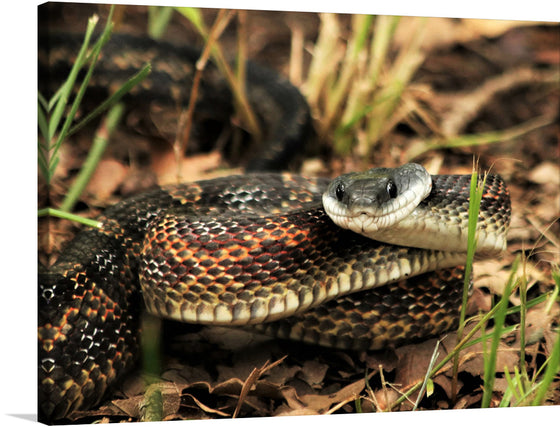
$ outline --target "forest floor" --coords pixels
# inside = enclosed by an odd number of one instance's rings
[[[552,272],[560,264],[560,124],[559,119],[560,83],[560,26],[542,23],[429,18],[423,36],[422,61],[404,92],[403,104],[414,105],[379,138],[373,149],[359,145],[343,156],[332,154],[333,134],[318,132],[316,153],[305,159],[298,171],[303,174],[335,176],[341,173],[376,166],[394,166],[411,161],[423,164],[432,174],[471,173],[476,158],[480,170],[498,173],[506,180],[512,200],[512,218],[507,251],[500,259],[478,261],[474,267],[474,288],[469,304],[469,313],[485,312],[500,298],[516,257],[523,255],[522,267],[530,299],[551,291],[554,287]],[[350,352],[314,347],[249,334],[207,328],[167,325],[165,334],[170,336],[163,362],[161,386],[164,398],[164,419],[193,419],[241,417],[385,411],[407,390],[425,378],[437,339],[379,352]],[[120,129],[117,134],[118,147],[107,150],[78,207],[81,214],[92,216],[124,196],[173,179],[169,172],[176,160],[172,145],[155,147]],[[306,94],[305,77],[322,21],[317,13],[247,12],[248,57],[289,77]],[[521,365],[532,376],[552,350],[559,322],[559,305],[542,303],[528,310],[525,355],[520,360],[519,329],[515,329],[500,342],[492,405],[498,407],[508,386],[505,370],[511,373]],[[484,350],[481,342],[462,352],[457,377],[449,364],[433,378],[433,389],[419,401],[420,409],[480,408],[484,373]],[[79,414],[79,421],[101,418],[114,421],[138,418],[144,382],[139,376],[126,379],[112,400],[98,409]],[[213,151],[184,156],[184,181],[192,181],[241,171],[241,167],[226,164],[220,153]],[[50,195],[51,204],[60,200],[87,153],[86,137],[77,137],[74,145],[61,149],[61,160]],[[56,238],[44,240],[46,224],[39,223],[39,259],[48,263],[49,254],[56,254],[78,227],[56,220],[49,231]],[[119,19],[117,30],[136,28],[146,19],[146,8],[130,7]],[[173,19],[166,37],[176,40],[194,36],[192,29],[185,29],[185,19]],[[477,135],[476,143],[434,146],[445,135]],[[75,22],[90,17],[92,10],[67,9],[57,19]],[[395,37],[392,58],[405,42],[408,18],[402,19]],[[457,335],[450,333],[441,339],[439,361],[454,347]],[[294,33],[303,41],[301,72],[294,68]],[[235,45],[238,26],[231,24],[220,40],[226,49]],[[553,391],[545,404],[560,404],[559,378],[557,374]],[[417,398],[416,393],[392,410],[410,410]],[[121,153],[146,160],[133,165],[121,162]],[[344,34],[350,30],[350,17],[338,17]],[[511,307],[521,304],[518,292],[510,297]],[[321,108],[311,105],[317,122],[321,119]],[[206,11],[205,18],[211,23],[216,11]],[[104,6],[97,6],[102,17],[108,13]],[[509,322],[519,322],[519,316],[508,316]]]

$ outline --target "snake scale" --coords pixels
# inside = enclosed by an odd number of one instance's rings
[[[465,259],[463,243],[456,249],[411,247],[399,242],[386,243],[355,233],[351,224],[337,226],[323,208],[324,197],[330,196],[346,205],[364,202],[348,199],[348,194],[365,194],[369,185],[355,184],[349,175],[332,182],[322,178],[306,178],[286,173],[256,173],[160,188],[128,198],[104,211],[100,218],[101,228],[82,230],[64,249],[54,265],[47,268],[39,266],[38,376],[39,382],[39,420],[49,422],[98,404],[114,384],[133,365],[139,350],[139,316],[143,308],[162,317],[203,324],[248,325],[275,336],[349,349],[377,349],[439,334],[454,326],[462,292],[462,265]],[[439,226],[423,232],[418,239],[461,242],[466,229],[470,176],[433,176],[425,198],[411,214],[415,229],[421,228],[418,212],[428,212]],[[280,123],[271,127],[269,151],[263,164],[254,159],[255,169],[285,162],[285,143],[308,135],[308,107],[291,110],[285,93],[293,93],[293,87],[280,80],[265,78],[266,73],[253,72],[255,93],[272,86],[267,94],[281,105]],[[499,239],[487,245],[481,241],[480,250],[488,256],[503,251],[510,212],[509,197],[504,183],[498,175],[488,175],[481,207],[479,229]],[[402,177],[386,180],[393,172],[383,171],[379,201],[384,203],[401,195]],[[450,216],[455,223],[455,236],[440,225]],[[299,107],[302,97],[298,94],[294,99]],[[440,237],[425,239],[426,233]],[[265,114],[265,122],[275,115]],[[365,219],[365,210],[357,215]]]

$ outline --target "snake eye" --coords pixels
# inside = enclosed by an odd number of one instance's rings
[[[338,201],[341,202],[344,196],[345,192],[345,187],[343,183],[338,183],[335,190],[335,194]]]
[[[386,191],[390,198],[396,198],[398,193],[396,184],[391,180],[389,180],[387,184]]]

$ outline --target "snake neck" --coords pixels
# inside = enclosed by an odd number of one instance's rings
[[[394,229],[386,231],[386,236],[380,236],[379,239],[393,243],[447,251],[458,251],[466,253],[469,241],[468,237],[469,217],[469,193],[464,190],[470,188],[471,175],[440,175],[432,177],[432,190],[430,194],[410,216],[397,224]],[[476,235],[476,256],[479,258],[499,255],[507,248],[507,232],[509,228],[511,213],[511,204],[507,188],[502,178],[498,175],[487,175],[479,210]],[[407,236],[403,240],[400,236]]]
[[[396,245],[451,252],[459,252],[466,253],[468,245],[470,175],[438,175],[431,177],[431,191],[408,215],[387,226],[376,224],[377,217],[370,218],[367,213],[345,216],[339,214],[336,219],[338,224],[372,239]],[[511,205],[508,190],[502,178],[497,175],[487,175],[480,205],[477,223],[477,234],[476,257],[484,257],[498,255],[506,249],[506,237],[511,215]],[[379,222],[385,219],[387,208],[383,207],[378,209],[385,216],[381,216]]]

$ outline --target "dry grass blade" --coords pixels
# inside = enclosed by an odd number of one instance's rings
[[[310,105],[319,111],[318,107],[323,91],[332,75],[329,74],[329,70],[336,72],[337,66],[344,53],[340,47],[340,27],[335,14],[320,14],[321,23],[318,38],[313,48],[313,58],[311,63],[306,81],[302,88]]]
[[[525,135],[527,133],[549,125],[556,122],[556,117],[543,116],[528,120],[520,124],[507,129],[487,132],[478,134],[462,135],[454,137],[444,138],[438,137],[426,140],[417,144],[411,144],[403,155],[404,160],[408,162],[412,161],[427,152],[445,148],[454,148],[479,146],[494,143],[499,143]]]
[[[259,141],[262,137],[262,133],[256,116],[243,89],[245,82],[241,80],[242,76],[234,74],[217,40],[212,42],[213,46],[211,50],[211,53],[216,65],[225,77],[233,94],[237,115],[238,113],[242,124],[246,127],[255,140]],[[175,8],[192,23],[203,38],[207,41],[210,35],[203,22],[202,17],[198,9],[182,7]],[[239,12],[231,10],[221,10],[214,24],[214,28],[222,25],[226,26],[232,16]],[[243,48],[242,52],[238,52],[237,59],[237,63],[245,62],[247,58],[242,56]],[[223,29],[217,31],[221,33]],[[243,26],[243,17],[241,23]]]
[[[304,33],[302,27],[296,23],[291,28],[291,43],[289,67],[289,80],[297,87],[302,86],[303,76],[303,63],[304,41]]]
[[[421,49],[425,24],[424,20],[415,20],[412,32],[407,43],[402,44],[397,52],[396,59],[390,61],[388,53],[394,45],[393,37],[400,21],[398,17],[372,16],[364,15],[352,16],[351,27],[346,36],[338,16],[330,14],[323,14],[318,38],[313,50],[313,56],[308,75],[303,89],[310,104],[318,123],[318,133],[321,139],[333,139],[335,151],[339,154],[347,154],[358,144],[359,151],[364,154],[369,154],[379,139],[393,128],[396,122],[391,119],[399,107],[402,96],[419,66],[424,61],[424,54]]]
[[[524,85],[532,83],[555,84],[559,81],[560,77],[557,71],[540,71],[527,67],[516,68],[487,80],[475,90],[472,90],[464,94],[453,94],[450,110],[441,125],[441,130],[444,135],[452,136],[457,135],[464,130],[465,127],[475,116],[496,94]]]
[[[419,20],[416,22],[417,26],[408,43],[402,47],[396,60],[387,75],[388,79],[384,81],[383,87],[375,97],[373,104],[375,106],[369,115],[370,119],[367,128],[367,142],[372,145],[385,134],[390,130],[385,127],[385,123],[398,106],[402,94],[418,68],[423,61],[425,56],[421,49],[422,41],[426,26],[426,20]]]
[[[344,58],[340,65],[341,69],[338,78],[334,81],[330,90],[330,95],[326,100],[324,121],[326,127],[331,127],[334,121],[336,116],[342,108],[349,89],[353,80],[363,67],[366,57],[365,47],[370,31],[371,24],[373,20],[373,16],[367,15],[354,15],[352,18],[352,31],[349,39],[347,43],[346,53]]]
[[[271,369],[275,367],[284,361],[287,356],[285,356],[273,363],[266,362],[261,368],[254,368],[247,378],[243,384],[236,407],[233,414],[232,418],[236,418],[249,392],[253,387],[259,378],[265,373]]]
[[[197,62],[187,109],[180,116],[176,139],[173,145],[177,167],[177,182],[182,182],[182,164],[181,159],[189,139],[193,122],[193,118],[196,102],[198,98],[198,93],[203,71],[210,57],[214,45],[221,34],[225,29],[229,21],[233,15],[233,11],[220,10],[220,11],[208,35],[207,41],[199,59]]]
[[[431,380],[429,376],[429,373],[432,369],[439,355],[438,349],[439,347],[440,341],[437,341],[427,370],[421,387],[419,392],[415,404],[414,402],[413,410],[417,410],[421,399],[427,387]]]

